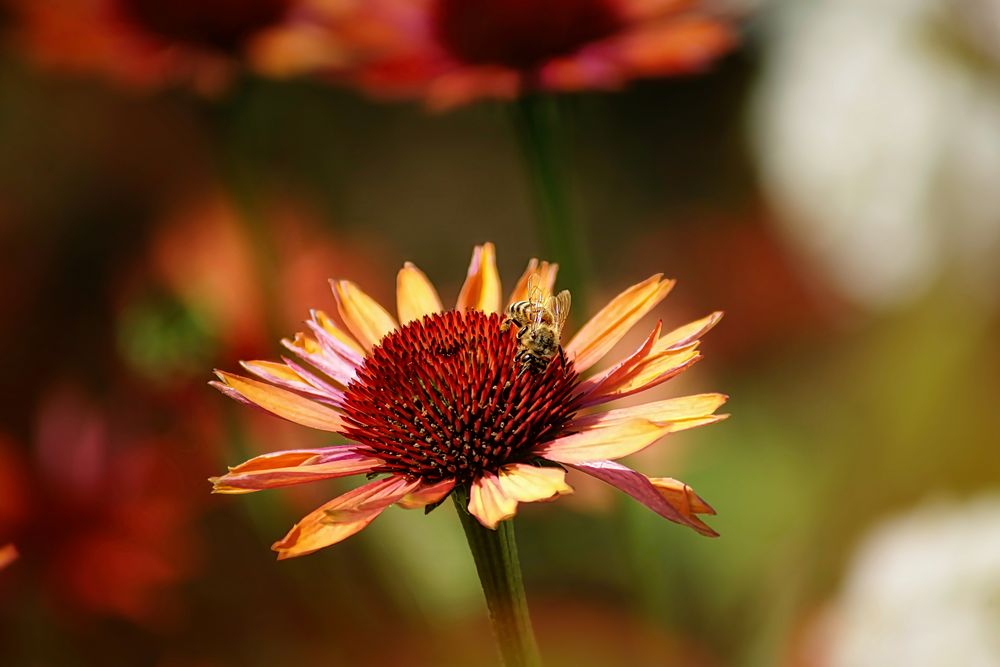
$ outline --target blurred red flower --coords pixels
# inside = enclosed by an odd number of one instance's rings
[[[362,66],[345,71],[346,77],[378,95],[423,95],[432,107],[443,108],[485,97],[509,99],[533,90],[616,89],[633,78],[667,76],[700,70],[735,43],[734,32],[726,22],[709,14],[700,0],[552,0],[542,3],[532,0],[353,0],[356,16],[348,17],[342,11],[331,24],[345,36],[344,21],[356,24],[350,38],[356,50],[364,46],[378,54]]]
[[[37,577],[34,583],[54,610],[61,613],[109,615],[152,626],[169,620],[177,603],[172,588],[193,573],[196,551],[192,522],[202,488],[198,471],[190,470],[190,446],[167,436],[137,434],[132,423],[100,410],[76,390],[62,389],[52,394],[41,404],[36,440],[31,456],[8,439],[0,438],[0,476],[4,511],[0,515],[0,543],[13,540],[21,554],[17,577]]]
[[[10,0],[14,16],[14,40],[40,65],[77,72],[98,72],[109,76],[119,83],[140,88],[151,88],[166,84],[187,83],[206,93],[214,93],[224,86],[240,62],[258,52],[267,55],[276,41],[287,51],[294,42],[280,37],[300,15],[309,13],[313,0]],[[325,48],[328,52],[335,45],[328,39]],[[311,58],[322,61],[314,47]],[[267,56],[270,62],[278,57]]]

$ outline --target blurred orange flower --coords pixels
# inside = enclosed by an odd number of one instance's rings
[[[296,30],[292,39],[285,39],[286,31],[323,2],[319,0],[68,0],[11,0],[15,17],[14,39],[41,65],[72,71],[103,73],[120,83],[140,88],[151,88],[166,84],[189,83],[205,93],[215,93],[225,85],[241,60],[255,60],[257,54],[269,62],[276,60],[275,49],[292,50],[302,41],[303,30]],[[308,55],[313,62],[329,64],[336,59],[336,42],[328,37],[319,53],[315,44]]]
[[[2,570],[18,558],[18,552],[14,544],[7,544],[0,548],[0,570]]]
[[[714,511],[685,484],[669,478],[649,478],[615,461],[642,450],[667,434],[719,421],[725,417],[714,413],[728,398],[720,394],[701,394],[594,413],[586,410],[646,390],[682,372],[700,359],[699,338],[722,317],[718,312],[662,335],[659,322],[638,349],[616,365],[585,380],[579,376],[605,356],[640,319],[664,299],[674,283],[656,275],[625,290],[587,322],[540,370],[520,364],[518,336],[502,329],[501,287],[492,243],[477,247],[454,310],[444,310],[436,290],[421,271],[408,262],[397,275],[397,320],[355,284],[344,280],[332,282],[343,328],[321,311],[313,311],[308,332],[282,342],[305,365],[293,360],[244,362],[244,367],[264,382],[220,371],[215,386],[228,396],[305,426],[344,435],[357,444],[282,451],[255,457],[212,480],[217,493],[243,493],[365,473],[373,480],[330,501],[303,518],[274,548],[282,559],[311,553],[356,534],[393,503],[408,509],[433,507],[458,488],[469,494],[468,511],[489,529],[514,516],[519,502],[550,501],[573,490],[564,480],[569,467],[618,487],[664,517],[707,535],[717,534],[697,517]],[[558,266],[533,259],[515,286],[508,303],[526,300],[534,276],[544,297],[551,292]]]
[[[363,66],[349,69],[345,76],[373,93],[392,96],[424,95],[431,107],[445,108],[485,97],[509,99],[533,90],[615,89],[634,78],[667,76],[700,70],[735,43],[734,32],[727,23],[709,13],[701,0],[550,0],[544,3],[528,0],[346,0],[356,6],[355,29],[350,38],[357,50],[365,46],[376,56]],[[329,23],[344,32],[344,14]]]

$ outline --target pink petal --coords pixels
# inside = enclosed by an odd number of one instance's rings
[[[301,332],[295,335],[294,340],[285,339],[281,341],[284,346],[298,357],[321,371],[339,385],[345,387],[354,379],[356,373],[357,365],[338,355],[330,354],[317,340]]]
[[[341,541],[361,530],[369,524],[386,508],[404,497],[418,486],[420,482],[399,476],[391,476],[365,485],[335,498],[312,512],[296,524],[287,535],[272,546],[273,550],[277,551],[279,560],[308,554]]]
[[[282,357],[283,362],[309,384],[318,390],[329,399],[333,407],[338,407],[342,405],[344,396],[341,388],[324,380],[294,361],[286,357]]]
[[[618,488],[648,507],[661,516],[679,524],[687,525],[703,535],[715,537],[719,534],[691,514],[687,516],[666,500],[649,478],[620,464],[610,461],[594,461],[589,463],[569,464],[579,470]]]
[[[358,366],[364,361],[365,351],[352,336],[338,327],[328,315],[323,310],[313,309],[311,312],[310,328],[316,333],[319,340],[328,351],[346,360],[354,366]]]

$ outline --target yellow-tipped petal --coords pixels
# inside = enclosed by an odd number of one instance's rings
[[[540,456],[549,460],[567,464],[584,463],[597,460],[614,460],[641,451],[671,431],[671,426],[658,424],[644,419],[633,419],[603,427],[595,428],[559,438],[543,445],[534,452]]]
[[[341,541],[365,528],[386,508],[414,489],[420,483],[416,481],[409,482],[398,476],[375,481],[344,494],[319,507],[296,524],[285,537],[274,544],[271,549],[278,552],[278,560],[305,555]]]
[[[545,295],[550,295],[553,291],[559,264],[540,261],[532,257],[526,269],[517,282],[510,296],[508,304],[528,299],[528,283],[532,275],[538,275],[538,284]]]
[[[287,390],[281,389],[272,385],[222,371],[217,370],[216,374],[222,382],[220,388],[229,388],[245,400],[271,413],[296,423],[323,431],[339,432],[344,424],[341,415],[332,409]]]
[[[444,480],[435,484],[427,485],[418,488],[400,500],[397,505],[405,509],[419,509],[438,502],[445,498],[453,489],[455,485],[455,480]]]
[[[281,451],[258,456],[230,469],[227,473],[209,480],[213,485],[213,493],[228,494],[243,494],[268,489],[342,477],[367,472],[382,464],[382,460],[357,451],[351,445],[325,448]]]
[[[580,384],[580,391],[587,395],[593,395],[592,398],[599,402],[600,397],[632,374],[639,365],[648,358],[660,334],[663,322],[659,321],[640,347],[617,364],[589,378]]]
[[[573,489],[565,482],[565,469],[553,467],[541,467],[524,464],[511,464],[502,467],[499,474],[499,483],[504,493],[509,497],[519,502],[534,502],[552,500],[561,495],[572,493]]]
[[[694,515],[711,510],[708,505],[683,484],[667,478],[650,478],[616,462],[604,460],[581,464],[571,464],[574,468],[603,481],[625,492],[664,518],[690,527],[704,536],[717,537],[718,533]]]
[[[426,315],[437,313],[443,310],[442,304],[436,290],[425,274],[412,263],[407,262],[397,275],[397,307],[400,324],[404,325],[411,321],[420,319]]]
[[[381,341],[384,336],[397,328],[395,320],[385,309],[356,285],[350,281],[342,280],[331,283],[337,300],[339,313],[349,330],[365,349],[370,350]]]
[[[474,481],[471,486],[468,509],[471,514],[476,517],[483,526],[495,530],[500,522],[516,515],[517,500],[507,495],[500,483],[499,477],[491,473],[485,473]]]
[[[304,388],[311,388],[296,372],[283,363],[263,360],[255,360],[253,361],[241,361],[240,365],[250,372],[258,373],[269,376],[271,378],[285,382],[289,384],[300,385]]]
[[[716,515],[715,510],[706,502],[696,494],[690,486],[678,480],[671,478],[649,478],[650,483],[655,487],[662,497],[686,517],[693,519],[695,514],[705,514]]]
[[[655,353],[678,348],[689,344],[699,339],[716,325],[722,319],[723,315],[722,311],[717,311],[707,316],[682,326],[669,332],[658,340],[654,349]]]
[[[585,416],[576,420],[571,424],[571,428],[585,429],[615,425],[634,419],[644,419],[662,425],[671,424],[675,426],[674,431],[721,420],[725,416],[712,414],[729,399],[726,395],[717,393],[707,393],[658,401]]]
[[[481,246],[475,247],[466,280],[460,292],[456,306],[457,310],[478,310],[488,313],[495,313],[500,311],[502,289],[499,275],[496,267],[495,248],[493,244],[488,242]]]
[[[365,357],[365,351],[352,336],[335,324],[331,317],[322,310],[317,310],[312,311],[314,321],[335,339],[339,341],[356,354],[357,360],[359,361]]]
[[[685,370],[702,357],[695,344],[688,347],[652,355],[641,363],[634,372],[616,386],[611,394],[618,396],[624,396],[653,387]]]
[[[578,373],[584,371],[598,361],[645,315],[665,298],[674,285],[673,280],[661,280],[661,275],[658,274],[623,291],[585,324],[565,347],[567,353],[573,360]]]
[[[333,386],[328,382],[323,384],[312,378],[322,389],[311,383],[296,370],[285,363],[259,360],[252,361],[241,361],[240,365],[245,369],[266,382],[288,389],[326,398],[335,399],[339,398],[342,394],[338,388]]]

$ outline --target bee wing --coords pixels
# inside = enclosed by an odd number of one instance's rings
[[[540,283],[540,279],[537,273],[532,273],[529,277],[527,282],[526,291],[527,301],[537,305],[542,303],[543,290]]]
[[[564,290],[555,296],[549,298],[549,306],[555,316],[557,332],[561,332],[564,325],[568,317],[571,304],[571,294],[568,290]]]

